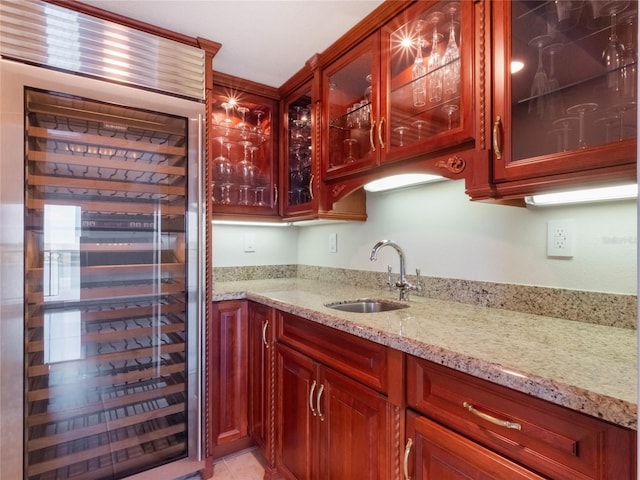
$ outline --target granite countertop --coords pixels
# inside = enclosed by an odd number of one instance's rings
[[[432,361],[637,431],[637,334],[635,330],[598,325],[517,312],[412,296],[408,308],[387,312],[368,314],[342,312],[323,306],[328,302],[361,298],[397,299],[393,292],[294,278],[229,282],[215,282],[214,301],[247,298]]]

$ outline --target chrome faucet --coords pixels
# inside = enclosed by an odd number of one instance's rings
[[[420,292],[422,289],[422,284],[420,280],[420,270],[416,268],[417,281],[416,285],[411,284],[406,277],[405,256],[401,247],[396,243],[390,240],[383,240],[376,243],[371,251],[370,260],[375,262],[377,259],[377,253],[382,247],[389,246],[395,249],[399,256],[400,264],[400,279],[394,284],[391,280],[391,266],[388,267],[388,276],[387,283],[390,288],[394,286],[399,289],[399,300],[404,301],[408,300],[409,291],[416,291]]]

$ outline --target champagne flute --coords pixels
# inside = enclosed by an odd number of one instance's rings
[[[415,24],[417,35],[417,40],[416,53],[412,69],[412,79],[413,105],[416,107],[423,107],[426,103],[426,77],[427,71],[422,54],[423,39],[421,33],[424,27],[425,21],[423,20],[417,20]]]
[[[353,138],[348,138],[344,140],[344,142],[347,146],[347,155],[344,161],[344,163],[351,163],[355,161],[356,159],[353,152],[353,145],[358,142],[358,140]]]
[[[460,53],[455,36],[455,25],[454,16],[460,7],[460,2],[452,2],[445,6],[446,12],[450,14],[449,37],[443,58],[444,70],[443,76],[444,78],[444,94],[456,94],[460,80]]]
[[[432,49],[429,57],[427,70],[429,74],[429,99],[431,103],[441,101],[442,95],[442,72],[440,68],[442,64],[442,57],[440,53],[438,44],[440,39],[442,38],[442,34],[438,33],[437,26],[445,16],[442,12],[433,12],[428,17],[427,22],[433,26],[432,43]]]
[[[544,115],[545,111],[546,96],[549,91],[549,83],[547,75],[544,69],[543,60],[543,47],[551,40],[551,36],[546,34],[537,36],[531,39],[528,45],[537,47],[538,53],[538,63],[536,73],[535,73],[531,89],[531,103],[529,105],[529,113],[531,113],[533,106],[534,101],[536,112],[541,119]]]

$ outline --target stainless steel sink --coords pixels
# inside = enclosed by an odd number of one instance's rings
[[[326,304],[326,307],[342,311],[357,313],[371,313],[391,311],[410,307],[409,305],[397,302],[387,300],[371,299],[359,299],[355,300],[339,301]]]

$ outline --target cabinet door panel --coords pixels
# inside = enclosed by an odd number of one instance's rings
[[[323,392],[318,403],[319,424],[321,429],[320,478],[324,480],[338,480],[352,478],[375,480],[388,477],[389,447],[390,442],[387,436],[388,410],[386,398],[374,391],[330,369],[323,368],[320,384]]]
[[[213,390],[212,421],[216,456],[223,455],[228,452],[224,447],[248,438],[247,399],[247,310],[246,301],[227,301],[213,304],[213,318],[214,326],[212,340],[217,349],[213,363]]]
[[[413,451],[409,453],[413,456],[412,466],[408,466],[411,477],[415,480],[544,480],[541,476],[510,461],[503,457],[427,419],[409,411],[407,415],[407,437],[413,440]]]
[[[277,456],[278,469],[289,479],[307,480],[312,478],[313,466],[313,449],[316,445],[314,438],[315,431],[313,427],[314,416],[310,408],[310,400],[313,385],[314,392],[317,385],[314,362],[310,358],[282,345],[278,345],[277,352],[277,372],[278,384],[277,407],[277,421],[280,429],[278,433]]]

